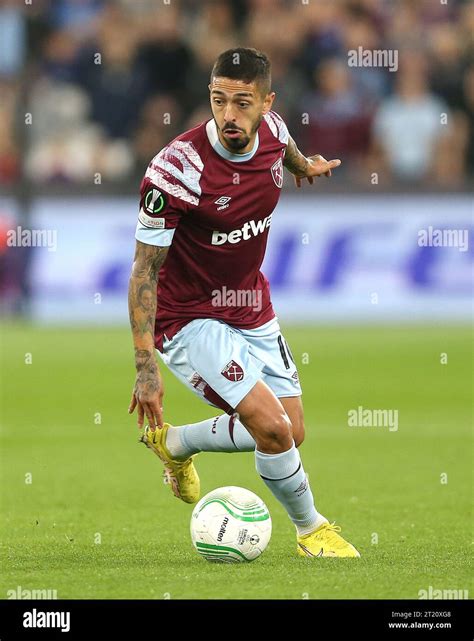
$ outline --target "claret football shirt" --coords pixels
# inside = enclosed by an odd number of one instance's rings
[[[255,328],[271,320],[275,315],[272,307],[268,281],[260,270],[264,257],[273,212],[279,199],[283,182],[283,161],[288,139],[288,130],[282,119],[273,111],[263,117],[252,151],[245,154],[230,153],[219,141],[215,121],[212,119],[180,135],[158,153],[149,164],[140,188],[141,198],[135,239],[147,244],[169,247],[169,252],[159,274],[155,331],[155,344],[160,350],[164,334],[169,339],[190,321],[199,318],[216,318],[238,328]]]

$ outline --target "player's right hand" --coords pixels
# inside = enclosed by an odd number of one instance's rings
[[[136,379],[128,412],[132,414],[137,406],[138,422],[137,420],[139,430],[143,427],[145,414],[152,431],[163,426],[163,409],[162,405],[164,390],[160,373],[143,370],[137,373]]]

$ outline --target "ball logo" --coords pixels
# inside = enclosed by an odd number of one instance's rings
[[[225,367],[221,372],[222,375],[230,381],[234,382],[238,382],[243,380],[244,376],[244,372],[241,366],[232,359]]]
[[[278,188],[282,188],[283,184],[283,168],[282,159],[280,158],[272,165],[271,170],[272,176],[275,183]]]
[[[229,521],[228,517],[225,517],[223,520],[221,527],[217,536],[217,541],[220,542],[221,542],[226,530],[226,527]]]
[[[271,517],[265,504],[260,497],[245,488],[233,486],[225,486],[213,490],[201,498],[194,508],[191,519],[191,537],[194,548],[201,558],[213,563],[247,563],[256,559],[264,552],[271,538],[272,525]],[[225,429],[227,421],[221,426]]]

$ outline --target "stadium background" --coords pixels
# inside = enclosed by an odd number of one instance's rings
[[[428,229],[467,230],[472,228],[474,67],[473,63],[474,3],[431,0],[307,0],[169,1],[36,0],[32,3],[0,2],[0,300],[2,316],[2,559],[1,599],[12,587],[56,589],[59,597],[151,597],[416,598],[420,588],[467,589],[470,510],[469,405],[472,247],[425,247],[419,243],[419,232]],[[293,534],[289,522],[255,475],[251,456],[201,455],[199,467],[205,492],[225,483],[247,486],[268,500],[276,531],[266,556],[248,568],[209,568],[193,555],[187,533],[189,509],[168,496],[160,481],[158,464],[135,444],[134,424],[125,413],[134,377],[125,293],[134,245],[138,184],[151,157],[177,134],[209,117],[207,86],[210,67],[220,51],[239,44],[263,49],[272,58],[275,110],[283,116],[302,151],[344,160],[330,181],[323,178],[297,193],[288,174],[273,225],[264,270],[271,280],[275,306],[298,362],[304,389],[308,436],[302,450],[322,512],[337,520],[364,555],[358,568],[323,564],[316,569],[293,557]],[[212,415],[166,374],[165,417],[178,425]],[[400,410],[399,429],[347,427],[347,411],[359,407]],[[348,52],[359,48],[397,51],[398,69],[348,66]],[[9,242],[10,232],[19,228],[55,231],[50,248]],[[457,522],[456,532],[440,537],[440,525]]]

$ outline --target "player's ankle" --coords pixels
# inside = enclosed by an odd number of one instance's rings
[[[190,453],[186,445],[183,441],[181,432],[181,428],[170,427],[166,435],[165,446],[171,456],[174,460],[183,461],[187,460],[194,452]]]
[[[304,536],[310,534],[322,526],[324,524],[329,522],[322,514],[317,513],[316,519],[309,524],[301,525],[295,523],[295,528],[296,526],[298,536]]]

